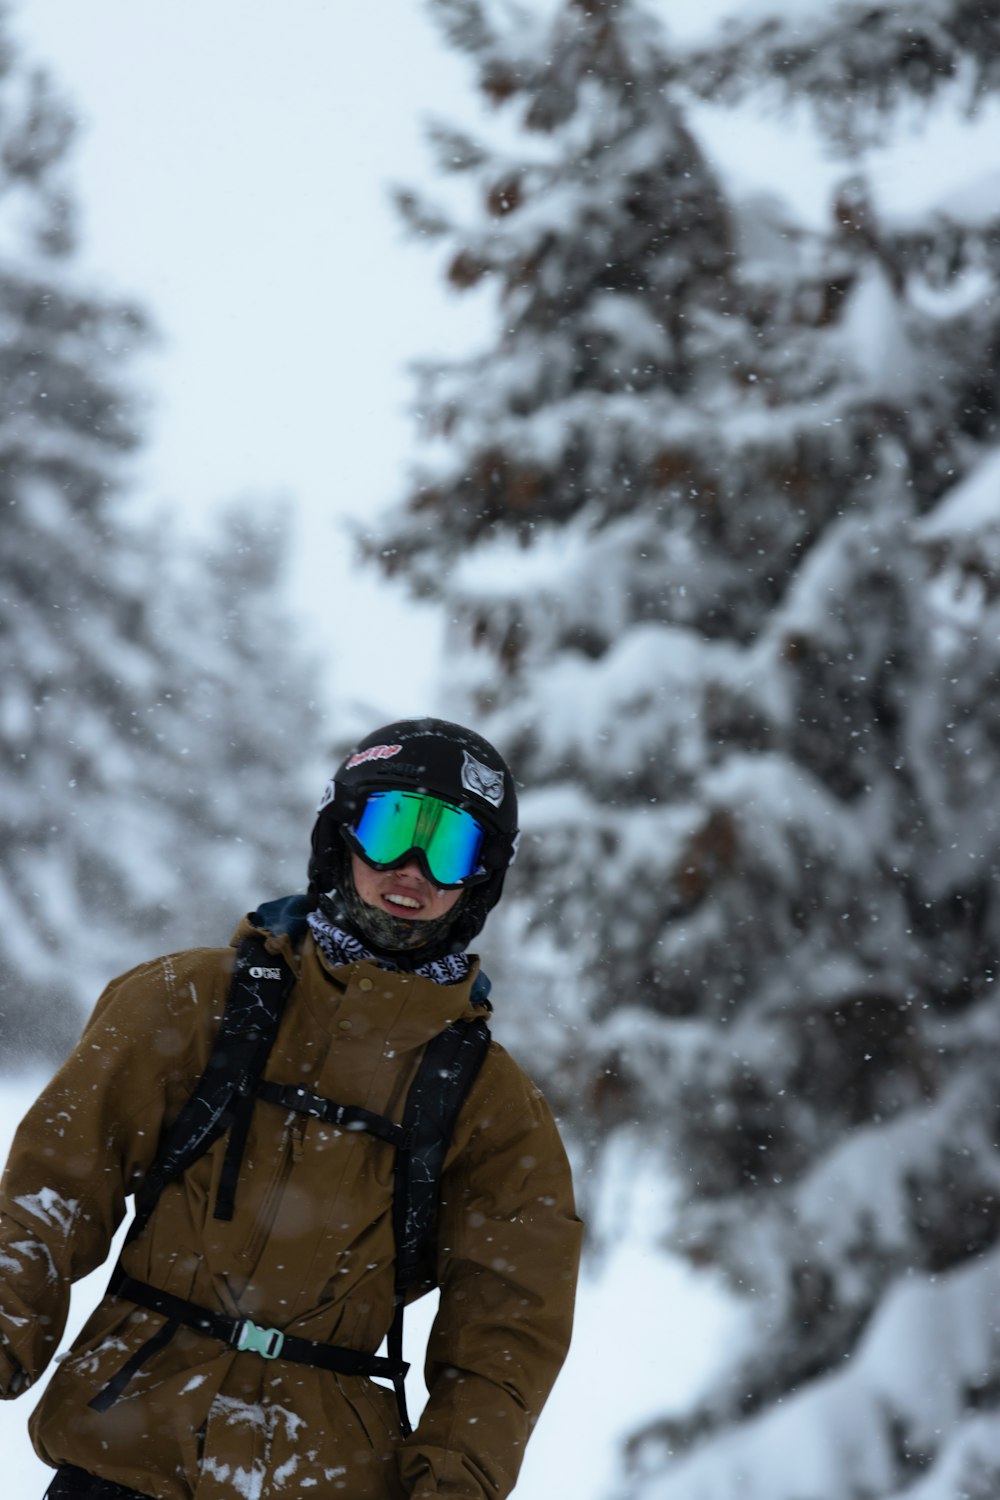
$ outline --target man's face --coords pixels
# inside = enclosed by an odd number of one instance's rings
[[[415,859],[411,859],[405,864],[393,870],[377,870],[351,851],[352,875],[356,891],[363,902],[395,917],[413,921],[433,920],[442,917],[454,908],[462,894],[462,889],[439,889],[428,880]]]

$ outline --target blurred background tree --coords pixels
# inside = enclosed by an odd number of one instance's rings
[[[301,883],[319,729],[307,661],[293,637],[281,603],[282,536],[277,523],[232,513],[209,544],[184,543],[166,520],[141,523],[126,505],[127,455],[140,443],[139,398],[125,371],[150,334],[143,311],[80,286],[73,273],[74,231],[67,162],[71,120],[44,73],[25,66],[12,46],[0,13],[0,483],[4,520],[0,628],[5,651],[0,713],[2,841],[0,845],[0,1055],[8,1067],[33,1054],[54,1060],[77,1035],[83,1011],[111,975],[165,947],[225,941],[241,913],[260,898]]]
[[[497,123],[476,136],[440,121],[431,132],[440,169],[468,185],[464,212],[402,190],[399,204],[417,236],[442,241],[451,285],[495,289],[496,339],[478,355],[422,368],[416,402],[429,443],[404,500],[367,542],[368,553],[451,619],[446,708],[474,719],[508,751],[525,782],[523,851],[498,951],[520,955],[507,989],[541,1081],[594,1163],[616,1142],[658,1151],[676,1197],[670,1244],[747,1299],[746,1333],[712,1387],[633,1436],[622,1473],[623,1493],[683,1500],[994,1496],[1000,1483],[1000,1342],[991,1316],[1000,1283],[996,1078],[1000,725],[1000,454],[997,449],[1000,195],[996,181],[909,223],[886,218],[860,170],[865,146],[883,137],[903,103],[960,107],[987,99],[1000,84],[1000,20],[956,0],[814,7],[802,21],[757,20],[686,56],[667,50],[659,12],[631,0],[569,0],[541,9],[485,0],[433,0],[447,42],[466,52]],[[761,89],[813,109],[844,169],[824,231],[808,230],[776,200],[727,195],[695,135],[696,95],[745,102]]]

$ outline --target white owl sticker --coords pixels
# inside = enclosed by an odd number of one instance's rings
[[[493,807],[501,807],[505,794],[503,773],[495,770],[478,761],[467,751],[463,751],[464,760],[461,775],[462,784],[465,789],[489,802]]]

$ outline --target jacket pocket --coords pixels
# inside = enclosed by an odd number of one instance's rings
[[[399,1411],[394,1391],[366,1377],[362,1377],[345,1385],[345,1393],[376,1454],[383,1456],[390,1454],[402,1439]]]
[[[324,1391],[324,1404],[327,1408],[332,1431],[345,1432],[345,1425],[354,1427],[364,1439],[372,1458],[380,1463],[391,1459],[402,1439],[395,1397],[391,1390],[364,1376],[348,1377],[334,1376]]]

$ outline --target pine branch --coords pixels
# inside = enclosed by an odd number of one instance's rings
[[[830,12],[822,7],[809,10],[800,18],[770,18],[762,22],[730,22],[717,43],[688,52],[677,64],[677,79],[700,97],[737,105],[766,86],[785,103],[812,102],[824,127],[842,143],[851,143],[898,107],[902,96],[929,102],[957,84],[966,92],[970,110],[1000,85],[1000,12],[995,7],[954,0],[947,8],[921,0],[903,7],[851,0]]]
[[[487,52],[496,44],[496,35],[487,22],[484,8],[480,0],[430,0],[429,8],[433,19],[450,45],[458,50],[475,55]]]
[[[0,159],[9,178],[33,184],[40,183],[54,165],[64,157],[75,132],[73,116],[66,105],[60,100],[47,75],[40,70],[35,70],[28,81],[27,97],[20,120],[9,124],[5,132]]]
[[[489,152],[464,130],[433,119],[428,123],[426,132],[437,162],[442,170],[449,173],[467,172],[483,165],[489,158]]]
[[[426,198],[415,190],[396,185],[389,190],[394,208],[409,230],[418,237],[430,239],[442,238],[451,232],[453,227],[449,218]]]

